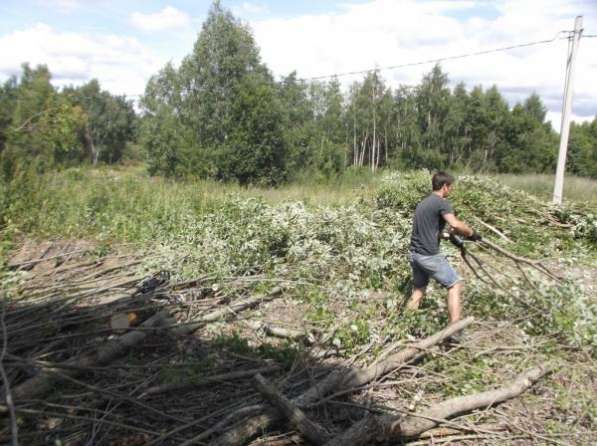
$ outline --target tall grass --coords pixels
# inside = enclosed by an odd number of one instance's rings
[[[127,166],[115,168],[96,168],[82,167],[51,173],[38,177],[30,176],[10,186],[9,194],[4,195],[0,208],[0,223],[23,232],[44,237],[62,236],[88,238],[112,238],[130,241],[139,241],[160,238],[166,233],[178,231],[200,215],[216,211],[227,196],[234,195],[242,200],[258,198],[269,204],[280,204],[299,201],[308,206],[344,206],[361,201],[372,201],[382,182],[382,176],[365,171],[349,171],[343,175],[329,180],[312,181],[307,178],[278,188],[242,187],[235,184],[206,180],[175,181],[148,176],[143,166]],[[551,196],[551,177],[546,175],[498,175],[493,177],[499,182],[529,192],[548,201]],[[580,178],[567,178],[565,198],[597,205],[597,181]]]
[[[554,175],[540,174],[524,174],[520,175],[508,174],[501,174],[499,175],[492,175],[497,181],[512,188],[522,190],[538,197],[546,201],[550,201],[553,195],[554,181]],[[570,176],[566,176],[564,183],[564,194],[563,198],[564,202],[587,203],[592,206],[597,206],[597,180],[586,178]]]
[[[9,203],[4,203],[0,222],[24,232],[46,237],[58,236],[77,237],[104,237],[135,241],[159,238],[165,232],[179,230],[195,217],[215,211],[225,198],[232,195],[241,199],[257,198],[271,204],[301,201],[308,206],[334,206],[345,205],[358,200],[362,197],[372,196],[378,179],[365,172],[352,172],[341,177],[323,182],[298,182],[278,188],[242,187],[236,184],[205,180],[176,181],[148,176],[143,168],[138,166],[112,168],[103,167],[95,169],[83,167],[37,176],[31,175],[24,177],[10,185]]]

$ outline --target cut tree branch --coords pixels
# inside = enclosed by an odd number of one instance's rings
[[[264,398],[268,401],[288,419],[292,425],[296,427],[308,440],[317,445],[325,444],[330,438],[329,434],[320,426],[309,419],[300,408],[299,408],[287,398],[279,392],[260,374],[256,374],[254,377],[257,389]]]
[[[551,371],[548,367],[539,367],[528,370],[517,377],[514,381],[503,387],[489,391],[450,399],[433,406],[421,414],[413,414],[406,417],[376,416],[367,417],[357,423],[352,427],[327,443],[326,446],[339,446],[349,444],[353,446],[358,446],[370,444],[375,440],[390,440],[394,441],[415,438],[427,431],[443,423],[448,419],[477,409],[486,408],[518,396]]]
[[[389,357],[383,361],[374,364],[364,369],[339,368],[333,371],[322,380],[308,389],[292,401],[298,408],[303,408],[315,403],[340,387],[343,388],[358,387],[377,379],[399,368],[409,361],[424,353],[430,348],[442,342],[452,335],[469,325],[473,322],[474,318],[470,317],[450,325],[439,332]],[[210,443],[213,446],[237,446],[243,444],[249,439],[270,428],[276,423],[284,419],[283,415],[279,411],[271,409],[262,414],[247,418]]]

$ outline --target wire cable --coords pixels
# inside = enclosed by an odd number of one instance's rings
[[[478,56],[492,53],[506,51],[551,43],[558,40],[568,39],[568,36],[560,37],[561,33],[566,33],[569,31],[559,31],[553,38],[502,47],[474,52],[457,55],[425,60],[414,62],[390,66],[380,67],[372,69],[362,70],[310,77],[302,78],[300,79],[304,81],[310,81],[338,77],[342,77],[361,74],[365,74],[374,71],[384,71],[427,64]]]

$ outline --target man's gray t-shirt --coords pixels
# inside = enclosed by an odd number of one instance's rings
[[[452,205],[446,200],[432,193],[417,205],[414,218],[411,238],[410,251],[423,255],[435,255],[439,253],[439,244],[440,234],[443,230],[445,225],[444,214],[453,213]]]

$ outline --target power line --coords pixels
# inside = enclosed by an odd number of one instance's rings
[[[568,36],[564,37],[560,37],[561,34],[569,31],[559,31],[553,38],[539,41],[535,41],[503,47],[451,56],[433,59],[429,59],[421,61],[397,65],[381,67],[371,69],[356,71],[331,74],[305,78],[300,79],[304,81],[310,81],[330,78],[335,77],[342,77],[361,74],[365,74],[374,71],[383,71],[428,64],[433,63],[438,63],[443,61],[460,59],[482,55],[497,52],[507,51],[515,49],[551,43],[559,39],[568,39]]]

